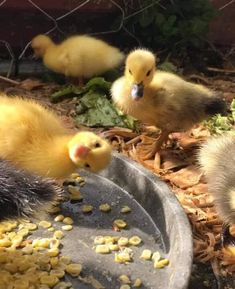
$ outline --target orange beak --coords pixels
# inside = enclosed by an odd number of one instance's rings
[[[83,145],[78,145],[80,146],[77,146],[75,153],[75,157],[83,159],[87,157],[87,156],[91,150],[91,149]]]

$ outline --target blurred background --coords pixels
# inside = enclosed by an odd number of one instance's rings
[[[9,76],[24,73],[26,63],[30,63],[30,70],[35,72],[39,69],[36,62],[32,67],[32,52],[30,48],[30,39],[41,32],[51,35],[57,42],[73,34],[90,34],[106,40],[124,50],[141,45],[149,48],[156,52],[163,63],[169,60],[178,67],[190,64],[201,70],[206,66],[213,65],[224,68],[231,68],[234,51],[235,35],[234,23],[235,15],[235,1],[225,0],[145,0],[141,1],[135,0],[64,0],[58,1],[36,0],[2,0],[0,4],[0,17],[1,21],[0,32],[0,73]]]

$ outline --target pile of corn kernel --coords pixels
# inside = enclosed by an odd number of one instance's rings
[[[63,238],[63,232],[59,230],[54,230],[52,238],[26,239],[33,231],[37,230],[39,225],[52,232],[52,227],[50,222],[44,221],[40,222],[38,225],[30,222],[6,221],[0,223],[0,289],[48,289],[52,288],[57,289],[73,288],[71,282],[63,282],[59,279],[62,279],[66,272],[72,276],[79,276],[82,269],[81,264],[71,263],[71,259],[68,257],[60,255],[60,239]]]
[[[96,236],[94,240],[95,249],[96,253],[103,254],[108,254],[115,251],[115,262],[127,264],[133,261],[133,250],[128,246],[139,246],[142,242],[141,238],[137,236],[132,236],[131,238],[115,236]],[[158,269],[163,268],[169,264],[169,259],[162,259],[160,253],[157,251],[153,253],[150,249],[144,249],[140,257],[139,258],[143,260],[152,260],[154,268]]]
[[[61,230],[57,230],[53,227],[51,222],[46,221],[42,221],[37,224],[27,221],[5,221],[0,223],[0,289],[73,289],[71,282],[61,281],[66,273],[74,277],[78,277],[81,281],[92,284],[94,288],[103,288],[99,283],[97,287],[92,283],[98,283],[95,279],[91,282],[89,278],[82,278],[80,274],[82,270],[82,264],[71,263],[71,258],[60,254],[61,240],[64,236],[64,231],[69,231],[73,229],[73,219],[60,214],[54,218],[54,222],[62,222]],[[120,236],[96,236],[94,240],[95,249],[96,253],[105,254],[115,252],[115,262],[125,264],[133,261],[134,252],[129,246],[138,246],[143,244],[141,238],[137,236],[133,236],[129,238]],[[168,259],[161,259],[159,251],[152,253],[152,250],[144,249],[140,257],[143,260],[152,260],[155,268],[163,268],[170,263]],[[120,289],[129,289],[133,287],[137,288],[142,286],[142,281],[139,277],[132,281],[127,275],[122,275],[118,278],[121,284]],[[54,234],[51,238],[44,238],[30,239],[31,233],[40,227]],[[68,190],[71,200],[81,201],[83,199],[79,187],[69,185]],[[114,231],[120,231],[126,228],[128,224],[125,220],[119,219],[113,220],[113,227]],[[99,211],[106,213],[111,211],[111,207],[108,203],[99,205]],[[81,186],[85,184],[84,179],[77,174],[72,174],[71,180],[76,180]],[[81,209],[84,214],[92,212],[93,206],[88,204],[84,204]],[[126,214],[131,212],[131,208],[127,206],[123,206],[119,212]],[[60,210],[56,206],[54,213]]]

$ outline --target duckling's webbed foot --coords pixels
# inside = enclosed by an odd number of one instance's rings
[[[142,158],[144,160],[151,159],[155,157],[156,153],[158,153],[160,151],[162,144],[166,142],[168,138],[169,133],[163,131],[160,136],[158,140],[155,142],[153,144],[149,150],[147,152]]]
[[[230,225],[226,223],[224,223],[222,227],[221,236],[221,247],[222,247],[234,246],[235,248],[235,238],[231,235],[230,230]]]

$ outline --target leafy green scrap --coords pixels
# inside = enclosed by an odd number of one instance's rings
[[[58,91],[52,94],[50,98],[51,102],[56,103],[61,101],[67,98],[70,98],[78,96],[82,94],[83,90],[78,87],[77,87],[73,85],[68,85],[70,86],[65,86],[63,87]]]
[[[235,117],[235,99],[231,102],[230,109],[231,113],[228,114],[228,116],[223,116],[219,114],[212,117],[212,118],[205,122],[205,125],[208,129],[212,135],[220,135],[224,133],[224,132],[228,132],[234,129]]]
[[[107,81],[101,77],[97,77],[90,80],[83,88],[79,88],[75,86],[68,86],[57,92],[52,95],[51,99],[54,103],[70,97],[78,97],[78,102],[76,106],[76,114],[75,119],[78,124],[85,125],[91,127],[115,127],[113,126],[126,127],[131,129],[135,129],[137,125],[137,121],[133,118],[129,116],[124,115],[114,107],[111,100],[110,93],[111,83]]]

